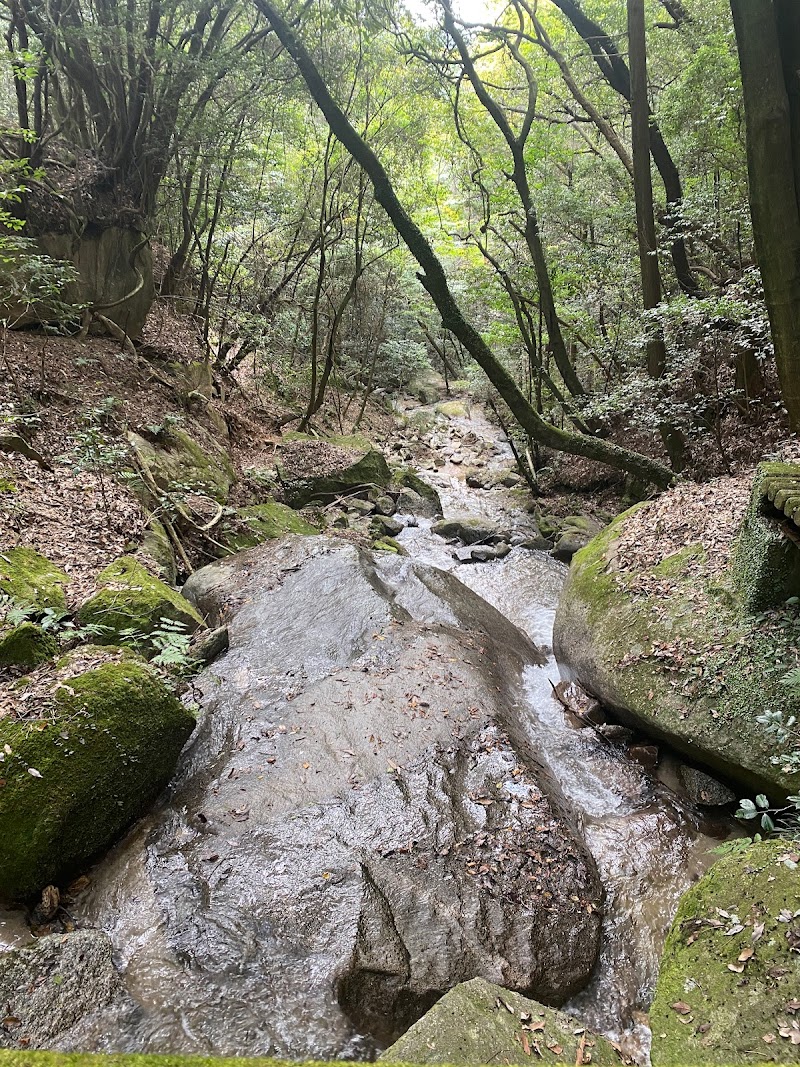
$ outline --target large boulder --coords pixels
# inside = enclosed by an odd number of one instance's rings
[[[314,500],[327,501],[357,492],[388,485],[391,475],[384,455],[368,439],[357,437],[334,437],[323,440],[295,436],[281,445],[278,466],[278,473],[286,498],[292,507],[299,508]]]
[[[653,1036],[651,1056],[654,1067],[688,1064],[739,1064],[758,1062],[800,1063],[800,876],[798,872],[800,845],[777,839],[740,850],[719,861],[682,899],[667,940],[650,1018]]]
[[[17,705],[18,713],[0,718],[0,897],[23,897],[50,883],[69,877],[105,849],[146,807],[170,778],[181,748],[194,727],[194,719],[148,665],[126,653],[87,648],[72,653],[54,674],[38,680],[39,690],[7,688],[2,694],[6,705]]]
[[[392,489],[396,498],[398,512],[434,517],[442,515],[442,505],[438,492],[426,482],[411,468],[395,468],[392,472]]]
[[[48,609],[62,609],[66,606],[64,589],[69,581],[68,576],[39,553],[32,549],[23,547],[4,548],[0,556],[0,596],[8,597],[15,605],[28,609],[35,613],[41,613]]]
[[[457,539],[468,545],[479,544],[493,544],[510,540],[510,531],[493,520],[482,516],[468,515],[454,515],[436,522],[432,527],[432,532],[444,538]]]
[[[135,455],[138,466],[146,472],[138,490],[147,505],[153,507],[162,501],[153,498],[157,494],[174,494],[183,499],[192,493],[224,504],[235,480],[235,472],[227,451],[208,433],[194,422],[191,433],[177,426],[164,431],[151,440],[130,431],[127,439]]]
[[[122,983],[113,962],[111,940],[101,931],[81,930],[70,933],[45,936],[28,946],[0,954],[0,1002],[5,1016],[0,1027],[0,1049],[29,1048],[53,1048],[86,1017],[105,1006],[122,992]]]
[[[571,1064],[620,1064],[620,1055],[610,1041],[589,1032],[577,1019],[480,978],[475,978],[452,989],[396,1042],[379,1056],[379,1061],[421,1064],[430,1063],[473,1065],[502,1063],[531,1064],[535,1055],[535,1062]]]
[[[559,1004],[587,982],[597,956],[603,894],[592,858],[561,808],[558,790],[529,748],[521,719],[523,671],[544,657],[516,628],[453,577],[387,553],[374,556],[333,538],[297,537],[238,553],[197,572],[184,587],[186,596],[229,629],[229,651],[196,679],[201,725],[176,778],[170,804],[158,809],[96,875],[79,915],[107,930],[116,944],[127,944],[132,921],[141,935],[125,976],[132,990],[148,979],[154,958],[170,997],[151,999],[135,1026],[108,1013],[87,1047],[97,1047],[112,1033],[115,1049],[142,1049],[157,1034],[160,1049],[329,1057],[370,1054],[378,1044],[394,1040],[454,984],[478,976]]]
[[[98,590],[81,605],[78,611],[78,618],[82,625],[99,628],[95,638],[99,642],[140,644],[163,625],[164,621],[181,624],[188,633],[204,625],[204,619],[181,594],[150,574],[138,560],[130,556],[123,556],[103,570],[97,577]]]
[[[318,529],[300,516],[296,511],[286,505],[274,501],[238,508],[234,513],[224,520],[216,534],[216,539],[231,551],[238,551],[253,547],[266,541],[292,534],[309,535],[319,533]]]
[[[785,519],[800,520],[800,465],[770,462],[761,464],[757,470],[750,503],[744,518],[733,558],[733,577],[738,592],[747,610],[759,612],[781,606],[789,597],[800,595],[800,551],[795,541],[787,537],[781,526]]]
[[[781,761],[775,737],[758,718],[772,709],[793,713],[800,704],[799,693],[783,684],[787,673],[799,664],[795,635],[800,613],[796,604],[786,604],[769,619],[750,613],[739,595],[729,566],[730,544],[746,507],[746,498],[737,496],[718,513],[702,494],[714,491],[687,485],[678,500],[670,494],[624,513],[575,555],[555,620],[554,649],[566,672],[627,721],[685,753],[693,763],[703,764],[747,789],[779,795],[797,791],[799,775]],[[683,507],[699,509],[708,525],[694,533],[698,542],[686,545]],[[653,546],[649,557],[641,554],[645,539]]]

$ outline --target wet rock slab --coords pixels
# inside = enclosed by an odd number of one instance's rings
[[[109,931],[135,1009],[106,1012],[85,1042],[98,1049],[364,1057],[394,1039],[452,986],[478,975],[557,1005],[586,982],[597,955],[602,892],[592,858],[560,814],[559,794],[531,753],[517,722],[522,668],[543,661],[540,652],[502,616],[451,576],[396,557],[377,562],[354,547],[322,538],[300,538],[242,553],[195,575],[185,592],[206,613],[228,626],[230,650],[199,677],[201,721],[170,797],[98,870],[78,918]]]

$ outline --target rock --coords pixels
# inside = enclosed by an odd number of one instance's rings
[[[62,609],[66,606],[64,588],[69,582],[68,576],[35,550],[22,547],[2,549],[0,553],[0,595],[9,597],[15,606],[25,607],[41,613],[48,609]]]
[[[450,462],[455,465],[461,465],[464,461],[463,455],[459,452],[454,452],[450,457]]]
[[[551,553],[560,562],[569,563],[575,554],[587,545],[591,539],[591,535],[575,530],[569,529],[559,534]]]
[[[489,490],[493,486],[495,476],[491,471],[473,469],[466,472],[465,477],[465,481],[468,487],[484,490]]]
[[[387,516],[393,515],[397,509],[395,502],[391,496],[385,494],[376,496],[374,500],[375,509],[380,515]]]
[[[737,796],[733,791],[711,776],[696,768],[688,765],[682,764],[679,768],[679,777],[693,803],[711,807],[724,806],[736,802]]]
[[[194,727],[194,720],[154,671],[131,654],[83,648],[71,654],[58,670],[59,685],[48,699],[36,702],[39,714],[26,719],[0,719],[0,745],[10,746],[2,765],[4,785],[0,790],[0,896],[21,897],[72,875],[109,845],[146,807],[169,779],[182,746]]]
[[[381,1043],[393,1040],[453,985],[479,975],[559,1004],[582,986],[592,972],[599,943],[602,891],[591,855],[561,812],[558,787],[531,754],[520,719],[524,668],[545,658],[514,626],[452,576],[390,554],[372,555],[336,539],[295,537],[219,561],[190,579],[210,614],[227,618],[230,651],[195,679],[203,723],[184,755],[169,805],[155,811],[95,875],[84,908],[122,946],[136,922],[138,950],[127,958],[126,982],[139,989],[154,957],[181,988],[181,1012],[170,997],[150,999],[134,1024],[109,1011],[83,1047],[140,1048],[147,1035],[159,1033],[160,1047],[316,1057],[371,1053],[365,1032]],[[270,989],[270,1011],[264,1012],[263,989]]]
[[[757,720],[768,709],[778,706],[795,715],[800,708],[800,699],[781,683],[782,672],[774,670],[776,659],[794,657],[788,637],[772,634],[768,642],[759,639],[759,627],[744,611],[727,574],[706,583],[692,570],[693,552],[683,551],[664,576],[662,563],[657,570],[621,569],[616,555],[619,535],[635,513],[649,504],[641,504],[618,517],[574,557],[555,620],[554,647],[558,660],[596,697],[621,718],[723,777],[739,783],[749,792],[798,793],[800,777],[774,762],[775,740]],[[707,676],[725,677],[722,689],[697,681],[699,663]],[[667,649],[665,657],[651,655],[657,649]]]
[[[627,751],[628,757],[643,766],[649,771],[655,770],[658,766],[660,753],[658,746],[641,742],[637,742],[630,745]]]
[[[52,470],[52,466],[41,453],[19,434],[0,434],[0,451],[9,454],[17,454],[35,462],[44,470]]]
[[[564,1063],[620,1064],[620,1057],[610,1042],[587,1031],[578,1020],[483,979],[475,978],[452,989],[396,1042],[378,1057],[379,1061],[422,1064],[435,1063],[466,1065],[505,1063],[530,1064],[534,1048],[537,1062]]]
[[[364,500],[355,497],[351,497],[345,502],[348,510],[357,512],[362,515],[371,515],[375,510],[375,505],[372,501]]]
[[[323,440],[306,438],[297,435],[282,444],[279,451],[278,473],[288,502],[295,508],[301,508],[314,499],[325,502],[351,493],[355,490],[387,486],[390,479],[390,471],[383,455],[368,439],[356,437],[334,437]]]
[[[374,534],[379,537],[383,535],[387,535],[393,537],[400,533],[404,529],[404,524],[399,520],[385,514],[375,514],[371,521],[370,527]]]
[[[445,416],[449,419],[458,418],[467,416],[467,410],[464,403],[456,400],[437,403],[435,407],[436,412]]]
[[[235,552],[250,548],[269,540],[282,537],[291,534],[310,535],[319,533],[319,529],[297,514],[294,509],[275,501],[271,501],[237,509],[232,515],[221,523],[216,539],[228,549]]]
[[[0,953],[0,997],[5,1017],[0,1030],[0,1048],[50,1048],[87,1016],[104,1007],[122,992],[122,983],[113,962],[111,941],[102,931],[80,930],[72,933],[41,937],[30,946]]]
[[[202,630],[193,640],[190,646],[190,653],[193,659],[205,665],[209,664],[229,648],[229,632],[227,626],[223,625],[211,630]]]
[[[789,1064],[800,1062],[799,1022],[797,1000],[800,981],[800,882],[796,865],[800,857],[800,846],[784,840],[774,840],[739,849],[719,861],[682,899],[667,939],[650,1019],[653,1036],[651,1056],[654,1067],[683,1064],[743,1064],[765,1059]]]
[[[532,551],[542,551],[549,552],[553,547],[553,542],[540,533],[536,533],[525,538],[521,542],[521,546]]]
[[[606,722],[597,726],[597,732],[610,741],[621,743],[627,743],[633,738],[633,731],[626,727],[616,723],[610,723]]]
[[[168,585],[174,585],[177,579],[177,564],[172,544],[162,523],[157,519],[151,517],[144,535],[141,548],[136,554],[138,558],[145,556],[147,560],[153,564],[152,570]]]
[[[386,534],[375,539],[372,544],[373,551],[386,552],[393,554],[402,555],[406,554],[406,549],[392,537]]]
[[[131,431],[127,436],[139,464],[144,467],[159,490],[164,493],[179,492],[184,497],[187,491],[206,496],[219,503],[225,503],[235,479],[235,474],[229,455],[215,439],[197,424],[192,423],[192,434],[183,429],[172,428],[163,432],[153,442]],[[159,504],[147,482],[139,484],[139,495],[148,506],[153,507]]]
[[[339,514],[332,520],[331,526],[336,529],[348,529],[350,525],[347,515],[343,514]]]
[[[447,539],[457,539],[468,545],[476,544],[480,542],[496,543],[510,539],[510,533],[492,520],[478,516],[468,515],[460,515],[440,520],[432,525],[432,533]]]
[[[434,517],[443,513],[438,492],[409,468],[393,469],[392,476],[392,484],[399,489],[397,504],[399,511],[411,510],[410,503],[416,504],[416,498],[410,497],[405,498],[405,503],[401,503],[403,489],[410,490],[421,497],[424,502],[422,509],[413,511],[412,513],[429,517]]]
[[[509,554],[511,550],[509,545],[506,542],[502,541],[494,545],[480,545],[470,549],[470,553],[471,559],[475,562],[486,562],[503,558]]]
[[[525,480],[518,473],[511,471],[504,475],[500,481],[500,485],[506,488],[514,488],[525,484]]]
[[[0,667],[14,666],[31,669],[54,657],[59,649],[55,637],[34,623],[27,621],[10,628],[0,628]]]
[[[80,624],[104,627],[103,631],[94,638],[99,642],[116,643],[128,641],[136,645],[160,628],[163,619],[182,624],[188,633],[205,625],[203,618],[181,594],[150,574],[133,556],[122,556],[97,576],[98,591],[80,606],[77,613]],[[130,636],[124,631],[135,631]]]

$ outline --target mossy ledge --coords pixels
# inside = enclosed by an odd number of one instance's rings
[[[779,796],[798,791],[798,776],[775,762],[775,740],[756,719],[769,708],[798,713],[800,698],[781,683],[787,672],[798,665],[796,649],[800,620],[797,604],[781,606],[768,629],[760,616],[753,615],[742,600],[730,571],[705,580],[692,570],[691,563],[701,557],[695,544],[645,572],[619,571],[616,546],[625,524],[645,503],[623,513],[574,557],[555,620],[554,641],[556,656],[567,672],[627,721],[680,750],[690,758],[749,789]],[[635,584],[641,577],[669,583],[669,593]]]
[[[800,1046],[789,1039],[798,1024],[795,1003],[800,981],[800,922],[796,917],[800,906],[800,876],[796,867],[798,846],[782,839],[754,845],[722,859],[682,898],[666,944],[650,1019],[653,1036],[651,1056],[653,1067],[677,1067],[684,1064],[751,1063],[757,1057],[781,1063],[800,1063]]]

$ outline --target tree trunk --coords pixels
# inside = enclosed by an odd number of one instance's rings
[[[747,149],[750,201],[756,253],[762,276],[783,400],[793,429],[800,429],[800,209],[798,205],[797,152],[793,150],[793,118],[791,102],[797,103],[796,73],[790,69],[800,50],[800,28],[794,12],[787,4],[764,0],[731,0],[742,78],[747,131]],[[789,67],[790,80],[787,87],[785,62]],[[784,40],[781,33],[792,33]]]
[[[671,485],[673,473],[657,461],[606,441],[562,430],[547,423],[534,410],[511,375],[491,350],[480,334],[465,318],[453,296],[441,263],[427,239],[402,205],[383,166],[369,145],[355,130],[340,107],[335,102],[307,50],[271,0],[255,0],[257,7],[269,20],[277,36],[295,63],[311,94],[335,135],[369,177],[377,200],[386,211],[396,230],[422,269],[419,279],[436,304],[444,326],[457,337],[483,370],[525,432],[545,446],[601,462],[619,470],[632,473],[661,487]]]

